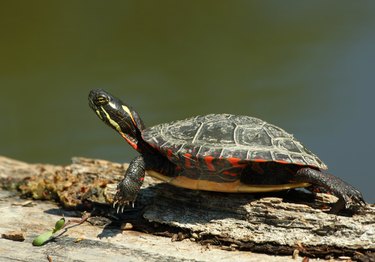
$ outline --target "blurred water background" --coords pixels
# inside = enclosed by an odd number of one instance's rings
[[[120,97],[138,111],[148,126],[194,115],[221,112],[255,116],[282,127],[292,133],[310,149],[321,157],[333,173],[359,188],[368,202],[375,202],[374,150],[375,108],[375,1],[151,1],[98,1],[1,1],[0,6],[0,79],[1,101],[0,154],[25,161],[61,164],[68,164],[72,156],[81,156],[128,162],[137,154],[115,132],[101,122],[87,105],[87,96],[91,88],[103,88]]]

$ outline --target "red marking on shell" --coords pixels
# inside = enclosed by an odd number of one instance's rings
[[[234,177],[238,175],[238,174],[233,172],[227,171],[223,171],[222,174]]]
[[[204,159],[206,165],[208,169],[209,170],[211,171],[215,171],[215,167],[212,162],[214,158],[213,156],[205,156]]]
[[[276,160],[275,162],[282,164],[292,164],[288,161],[282,160]]]
[[[171,149],[168,149],[166,153],[167,153],[167,157],[170,161],[172,159],[173,153]]]
[[[186,153],[184,154],[185,160],[185,167],[187,168],[191,168],[192,166],[191,159],[192,155],[188,153]]]
[[[263,170],[258,162],[254,162],[253,164],[252,162],[252,168],[256,173],[260,174],[264,174],[264,170]]]
[[[257,159],[253,159],[252,161],[257,162],[269,162],[269,160],[262,159],[260,158],[255,158]]]
[[[240,161],[243,159],[237,158],[232,157],[230,158],[226,159],[230,162],[231,166],[236,167],[244,167],[248,164],[244,163],[240,163]]]
[[[303,162],[293,162],[293,164],[303,166],[307,166],[309,165]],[[290,164],[290,163],[289,162],[289,164]]]

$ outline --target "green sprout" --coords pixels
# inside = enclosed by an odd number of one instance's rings
[[[53,234],[55,234],[55,233],[63,228],[65,224],[65,218],[61,218],[55,223],[55,227],[53,229],[46,232],[45,232],[34,239],[32,243],[35,246],[41,246],[43,245],[51,239],[52,239]]]
[[[65,224],[65,218],[62,218],[57,221],[54,228],[46,232],[45,232],[34,239],[32,243],[35,246],[41,246],[48,242],[49,241],[54,238],[54,236],[53,235],[58,231],[62,229],[66,229],[55,238],[63,234],[64,233],[71,227],[77,226],[83,223],[90,217],[89,213],[84,212],[83,216],[79,219],[75,219],[69,220]]]

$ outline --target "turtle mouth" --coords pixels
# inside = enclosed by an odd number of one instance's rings
[[[89,96],[89,105],[91,109],[95,111],[99,109],[98,108],[91,99]]]

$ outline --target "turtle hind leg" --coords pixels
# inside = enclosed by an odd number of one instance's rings
[[[331,209],[329,213],[337,213],[343,209],[356,209],[361,206],[366,205],[362,195],[359,191],[349,184],[337,177],[311,168],[302,168],[297,171],[295,177],[292,179],[299,182],[307,182],[311,184],[315,187],[322,188],[326,191],[338,197],[338,200]]]

